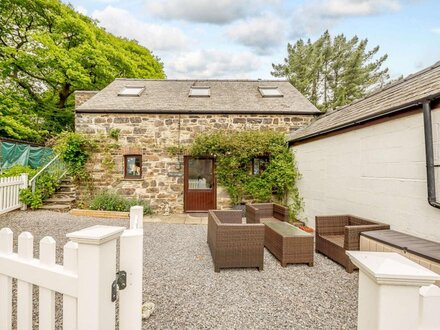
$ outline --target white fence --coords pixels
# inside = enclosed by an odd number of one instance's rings
[[[0,178],[0,214],[6,213],[13,210],[24,207],[19,200],[19,190],[22,188],[26,188],[28,184],[28,174],[21,174],[23,175],[12,177]]]
[[[142,282],[143,250],[142,207],[136,206],[130,211],[130,229],[112,226],[94,226],[66,235],[71,239],[64,247],[64,265],[56,265],[56,241],[51,237],[45,237],[40,241],[39,258],[33,258],[33,236],[28,232],[21,233],[18,237],[18,253],[13,253],[13,232],[7,228],[0,229],[0,330],[12,330],[12,279],[17,278],[17,330],[32,330],[33,285],[39,286],[38,306],[39,310],[39,329],[55,329],[55,291],[63,294],[63,329],[86,330],[92,329],[101,330],[115,329],[116,317],[114,295],[118,285],[121,289],[119,299],[119,330],[129,329],[140,330],[142,321]],[[117,282],[116,269],[116,241],[120,239],[120,273],[126,271],[126,284]]]

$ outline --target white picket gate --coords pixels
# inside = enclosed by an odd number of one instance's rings
[[[12,177],[0,178],[0,214],[6,213],[13,210],[24,207],[19,200],[19,192],[21,188],[26,188],[28,185],[28,174],[25,173],[19,176]]]
[[[33,257],[33,236],[28,232],[21,233],[18,237],[18,253],[13,253],[13,232],[8,228],[0,229],[0,330],[12,330],[12,279],[17,278],[17,330],[32,330],[33,285],[39,286],[39,329],[55,329],[55,291],[63,294],[63,329],[82,330],[94,329],[99,330],[115,329],[116,316],[115,303],[112,299],[112,290],[116,277],[116,241],[120,238],[120,270],[126,272],[126,288],[119,292],[119,329],[123,330],[127,329],[140,330],[142,325],[142,284],[143,250],[142,207],[134,206],[130,213],[130,229],[112,226],[94,226],[66,235],[71,239],[64,247],[64,265],[56,265],[56,242],[51,236],[44,237],[40,242],[40,254],[38,259]]]

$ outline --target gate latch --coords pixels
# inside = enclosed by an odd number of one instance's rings
[[[115,302],[117,298],[117,294],[118,290],[123,290],[125,289],[127,285],[127,280],[126,282],[127,276],[127,275],[126,271],[118,271],[116,274],[116,279],[113,281],[111,291],[111,298],[112,302]]]

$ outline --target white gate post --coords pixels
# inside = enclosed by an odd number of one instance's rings
[[[433,285],[428,286],[420,288],[420,299],[419,322],[419,330],[437,330],[440,326],[440,287]]]
[[[112,284],[116,277],[116,241],[125,229],[124,227],[106,226],[97,225],[75,232],[66,234],[72,241],[78,243],[78,330],[106,330],[115,328],[115,303],[111,301],[111,292]]]
[[[22,184],[20,188],[21,189],[29,188],[28,187],[28,173],[22,173],[21,176],[21,180]],[[25,210],[27,209],[27,205],[23,203],[22,204],[21,210]]]
[[[371,329],[380,330],[396,329],[403,330],[413,330],[418,328],[419,308],[419,290],[421,286],[429,285],[440,279],[440,275],[433,272],[396,253],[352,251],[346,251],[351,260],[359,269],[358,326],[358,330],[367,330]]]
[[[142,227],[143,211],[143,207],[139,206],[135,206],[130,208],[130,230],[126,230],[122,235],[120,241],[120,269],[127,272],[127,287],[120,291],[119,318],[119,328],[122,330],[141,330],[142,326],[142,296],[143,292],[142,288],[143,264],[143,231]]]
[[[136,229],[143,228],[143,207],[141,206],[134,206],[130,208],[130,229]]]

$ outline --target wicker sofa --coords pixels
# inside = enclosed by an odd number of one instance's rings
[[[263,271],[264,251],[264,224],[242,224],[242,211],[228,210],[210,210],[208,213],[208,229],[207,240],[211,253],[213,259],[215,272],[219,272],[221,268],[255,267]]]
[[[261,223],[265,219],[275,219],[283,221],[288,221],[289,217],[288,210],[286,207],[276,204],[272,203],[259,203],[255,204],[246,204],[246,218],[248,223]]]
[[[360,250],[360,233],[366,231],[389,229],[389,225],[349,215],[336,215],[334,216],[316,216],[316,238],[316,252],[320,252],[336,262],[344,266],[347,272],[351,273],[356,268],[352,263],[346,254],[346,250]]]

